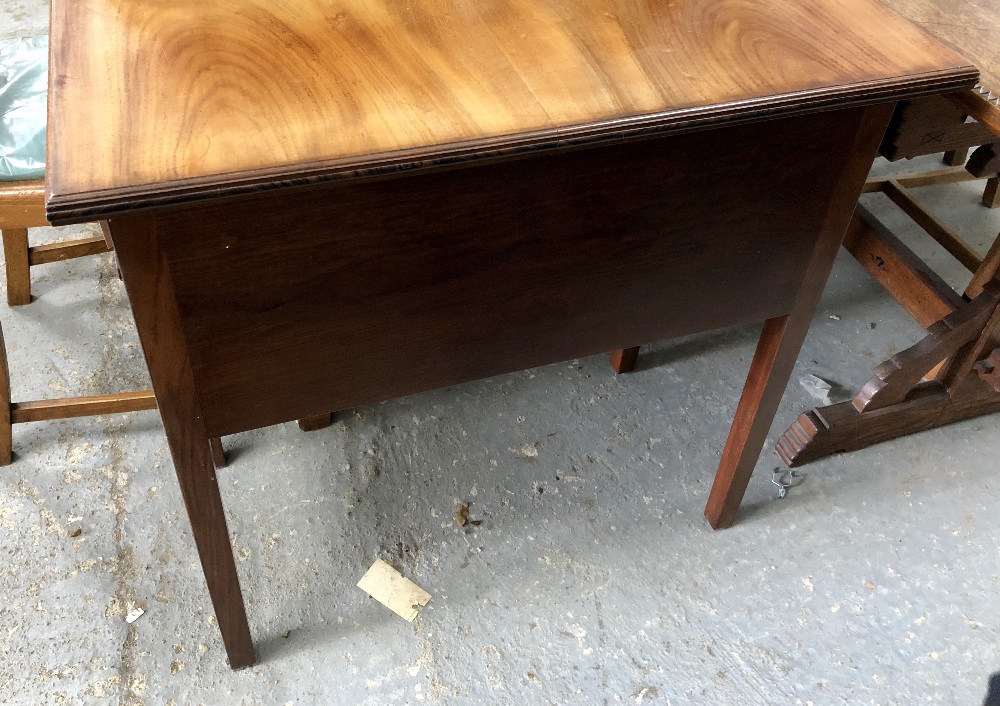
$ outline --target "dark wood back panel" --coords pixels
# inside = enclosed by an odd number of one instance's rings
[[[449,171],[259,195],[251,201],[113,220],[113,233],[125,268],[137,266],[129,259],[130,239],[156,236],[172,278],[208,433],[214,436],[369,403],[470,380],[788,312],[827,209],[827,204],[863,110],[851,109]],[[817,173],[804,164],[783,158],[807,144],[827,168]]]

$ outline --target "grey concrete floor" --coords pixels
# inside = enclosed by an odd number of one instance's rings
[[[710,531],[701,514],[759,328],[748,326],[657,344],[644,351],[635,375],[615,377],[599,356],[433,392],[346,413],[329,429],[306,434],[290,424],[225,438],[232,462],[219,477],[261,663],[234,674],[228,668],[158,418],[153,412],[17,426],[14,435],[16,462],[0,474],[0,632],[3,636],[0,702],[12,704],[544,704],[980,704],[1000,663],[998,417],[981,418],[808,465],[786,499],[778,500],[770,481],[773,441],[812,400],[796,381],[809,372],[835,382],[840,400],[862,385],[878,362],[918,340],[921,331],[848,255],[841,253],[734,529]],[[34,303],[17,309],[0,306],[16,399],[119,390],[148,384],[128,304],[109,255],[36,269]],[[1000,214],[977,205],[982,183],[925,188],[918,194],[984,251],[1000,229]],[[362,593],[354,583],[381,556],[434,595],[414,624],[405,622]],[[864,200],[958,287],[968,276],[877,195]],[[37,0],[5,1],[0,8],[0,36],[44,32],[47,7]],[[459,529],[453,515],[464,501],[480,525]],[[35,239],[61,239],[88,227],[34,231]],[[146,613],[130,626],[123,618],[136,605]],[[929,166],[933,157],[904,167]]]

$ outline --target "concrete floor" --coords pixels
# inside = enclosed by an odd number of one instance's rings
[[[0,702],[7,704],[459,704],[979,704],[1000,667],[998,417],[982,418],[806,466],[786,499],[778,500],[770,482],[774,440],[812,400],[796,381],[809,372],[835,382],[841,400],[865,382],[876,363],[919,339],[920,329],[842,252],[785,396],[736,528],[717,533],[707,528],[702,511],[758,330],[740,327],[645,348],[636,375],[613,377],[604,357],[588,358],[346,412],[333,427],[305,435],[292,423],[224,439],[232,464],[219,475],[261,664],[234,674],[228,669],[158,418],[153,412],[16,426],[16,462],[0,475],[0,634],[4,634]],[[118,390],[148,384],[128,305],[109,255],[37,268],[31,306],[0,309],[16,399]],[[415,623],[406,623],[354,587],[365,570],[381,556],[434,595]],[[983,251],[1000,229],[1000,213],[977,206],[981,183],[921,189],[920,194]],[[958,286],[964,284],[961,268],[935,249],[878,195],[864,199]],[[0,9],[0,36],[44,32],[47,7],[38,0],[5,1]],[[453,516],[462,501],[481,524],[459,529]],[[34,232],[36,238],[63,238],[85,227]],[[136,605],[146,613],[130,626],[123,618]]]

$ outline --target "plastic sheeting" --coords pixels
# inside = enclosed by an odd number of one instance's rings
[[[0,180],[42,179],[45,169],[48,36],[0,40],[0,114],[2,121],[0,128]]]

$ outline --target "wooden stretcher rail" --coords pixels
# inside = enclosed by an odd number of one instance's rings
[[[152,390],[49,400],[40,400],[10,403],[12,424],[108,414],[113,414],[157,409],[157,403]]]
[[[103,236],[95,237],[48,244],[29,248],[29,265],[33,266],[45,264],[109,252],[110,250]]]
[[[922,228],[964,266],[971,272],[975,272],[982,263],[982,259],[975,250],[956,232],[927,209],[904,187],[897,180],[890,180],[884,184],[882,191]]]
[[[883,191],[888,182],[893,181],[906,188],[916,188],[947,183],[959,183],[973,180],[980,178],[973,175],[963,166],[957,166],[913,174],[898,174],[868,178],[862,193],[875,193]]]
[[[925,329],[946,316],[965,303],[963,298],[904,244],[897,238],[866,209],[859,205],[844,240],[844,246],[877,282],[883,285],[910,315]]]

